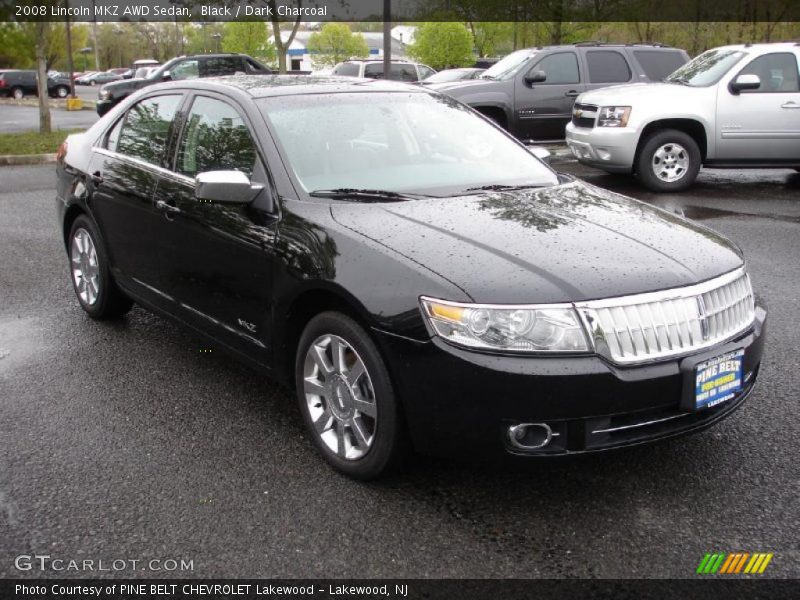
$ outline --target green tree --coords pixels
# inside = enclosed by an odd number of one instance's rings
[[[415,35],[415,41],[408,49],[409,56],[436,69],[455,67],[468,66],[474,62],[473,47],[473,35],[463,24],[452,22],[428,22],[420,26]]]
[[[235,21],[225,23],[223,28],[222,49],[226,52],[246,54],[270,64],[274,63],[277,57],[274,44],[269,41],[267,24],[263,21]]]
[[[321,30],[312,34],[309,38],[307,49],[313,56],[314,63],[329,66],[333,66],[352,57],[367,57],[369,53],[369,48],[364,37],[359,34],[354,34],[346,24],[340,23],[326,23]]]

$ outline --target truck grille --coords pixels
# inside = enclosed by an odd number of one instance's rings
[[[576,127],[590,128],[594,127],[598,112],[598,107],[594,105],[582,104],[575,103],[573,107],[572,122]]]
[[[697,285],[659,292],[580,303],[575,305],[593,339],[596,351],[616,363],[627,364],[649,361],[691,353],[720,343],[747,329],[753,323],[755,314],[754,298],[749,277],[742,268],[725,275]]]

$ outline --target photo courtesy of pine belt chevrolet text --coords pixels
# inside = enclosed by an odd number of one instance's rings
[[[253,378],[266,377],[293,387],[308,435],[327,463],[353,478],[372,479],[400,466],[409,454],[521,460],[562,456],[625,447],[699,431],[729,416],[750,396],[757,380],[765,344],[766,308],[754,291],[743,251],[724,236],[677,215],[556,172],[541,159],[541,149],[526,147],[493,119],[430,87],[359,78],[261,73],[155,83],[123,97],[88,131],[68,137],[57,153],[57,212],[77,303],[95,320],[119,318],[136,304],[176,322],[254,367]],[[578,152],[594,135],[580,123],[568,130],[568,140]],[[613,104],[639,106],[615,96]]]

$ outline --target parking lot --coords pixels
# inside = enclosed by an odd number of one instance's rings
[[[800,305],[800,175],[792,171],[704,171],[690,192],[673,195],[651,195],[627,177],[611,176],[566,161],[557,168],[697,220],[735,240],[746,253],[754,287],[766,300],[770,310],[767,354],[756,392],[734,416],[703,433],[651,446],[567,459],[541,460],[501,469],[419,457],[407,472],[378,483],[360,484],[336,474],[315,454],[290,393],[139,307],[115,324],[90,321],[75,301],[54,213],[54,167],[0,168],[0,405],[0,577],[19,577],[13,558],[21,553],[97,559],[192,559],[195,577],[691,577],[705,552],[775,552],[767,577],[798,577],[800,514],[800,406],[797,401],[800,336],[796,323]]]

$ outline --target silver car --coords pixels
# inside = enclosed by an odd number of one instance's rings
[[[661,192],[683,190],[691,185],[702,166],[721,168],[800,168],[800,44],[794,43],[725,46],[707,51],[672,73],[662,83],[615,86],[585,93],[578,97],[566,133],[567,144],[580,162],[611,172],[634,173],[647,188]]]

